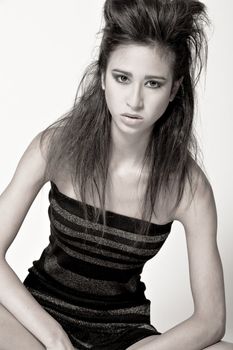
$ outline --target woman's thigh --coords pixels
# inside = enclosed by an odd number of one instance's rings
[[[221,341],[217,343],[202,350],[233,350],[233,343],[225,342],[226,341]],[[140,347],[141,349],[143,345],[147,344],[151,341],[157,339],[155,338],[159,336],[154,335],[156,336],[150,336],[143,339],[137,342],[126,349],[127,350],[140,350]]]
[[[144,345],[145,345],[154,340],[159,336],[157,335],[151,335],[153,336],[149,336],[140,340],[127,348],[126,350],[140,350],[140,348]]]
[[[226,341],[221,341],[217,343],[204,349],[205,350],[233,350],[233,343],[225,342]]]
[[[25,327],[0,303],[0,350],[45,350],[45,348]]]

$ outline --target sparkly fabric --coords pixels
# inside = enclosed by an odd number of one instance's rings
[[[57,320],[65,330],[75,348],[81,350],[123,350],[140,340],[148,336],[160,334],[150,322],[150,301],[144,296],[145,286],[140,277],[144,264],[156,254],[162,246],[168,236],[171,229],[172,222],[162,225],[150,224],[148,235],[140,235],[138,232],[140,220],[127,216],[108,211],[106,213],[106,226],[103,237],[102,231],[103,223],[101,215],[97,223],[93,221],[94,207],[88,204],[88,221],[85,220],[82,202],[71,198],[60,192],[55,184],[51,182],[49,214],[51,226],[51,233],[49,237],[49,244],[44,250],[39,260],[34,261],[24,282],[26,287],[43,308]]]

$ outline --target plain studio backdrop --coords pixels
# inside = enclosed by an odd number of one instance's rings
[[[1,45],[0,64],[0,114],[1,118],[0,139],[0,162],[1,166],[0,191],[2,192],[9,182],[14,172],[19,159],[32,138],[44,128],[67,111],[72,105],[78,84],[84,69],[96,55],[99,39],[96,34],[99,30],[102,22],[101,12],[104,0],[0,0],[0,41]],[[199,100],[195,123],[207,173],[214,191],[218,213],[218,242],[224,270],[227,307],[227,325],[226,340],[233,341],[233,264],[232,251],[233,247],[232,210],[233,183],[232,178],[232,153],[233,145],[232,128],[233,124],[232,120],[233,100],[232,96],[233,66],[232,15],[233,5],[231,0],[205,0],[213,26],[209,32],[209,60],[206,76],[199,88]],[[193,306],[189,282],[188,264],[184,230],[181,224],[174,222],[170,236],[158,255],[146,263],[141,277],[147,287],[146,295],[151,301],[151,323],[163,332],[191,315]],[[23,281],[33,260],[38,259],[42,251],[48,243],[49,231],[49,222],[47,214],[49,184],[46,184],[35,200],[16,238],[7,255],[7,260],[18,275]]]

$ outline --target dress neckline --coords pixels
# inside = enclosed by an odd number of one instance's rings
[[[71,203],[78,204],[76,205],[82,206],[83,204],[83,202],[77,199],[71,197],[67,195],[60,191],[55,183],[51,180],[50,183],[51,183],[51,187],[60,197],[65,199]],[[119,217],[119,219],[123,219],[130,220],[138,222],[143,222],[143,220],[141,219],[130,216],[129,216],[115,212],[108,210],[105,211],[107,215]],[[150,226],[153,227],[171,227],[173,220],[164,224],[161,224],[150,222]],[[86,204],[89,209],[94,210],[94,206],[89,204]]]

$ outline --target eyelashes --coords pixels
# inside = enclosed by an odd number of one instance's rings
[[[150,83],[150,87],[149,85],[150,88],[155,89],[161,87],[161,83],[158,82],[153,80],[151,80],[146,83]]]
[[[114,79],[119,83],[125,85],[130,83],[130,81],[128,77],[126,75],[122,74],[113,74]],[[150,80],[148,81],[147,81],[145,85],[152,89],[156,89],[162,86],[163,85],[159,82],[155,80]]]
[[[122,84],[128,83],[129,80],[127,76],[120,74],[114,74],[113,76],[116,81],[120,83],[124,83]]]

